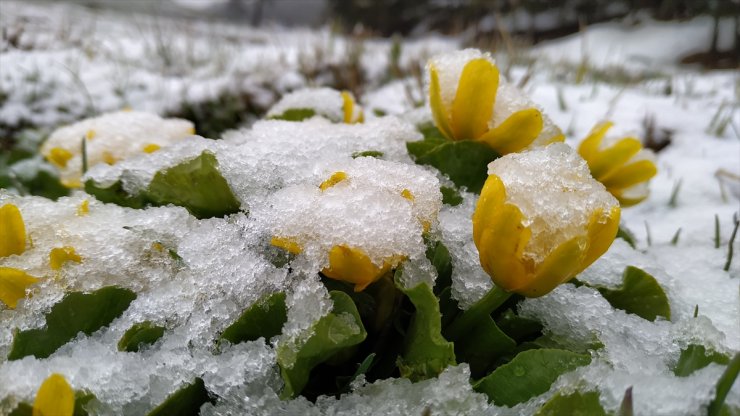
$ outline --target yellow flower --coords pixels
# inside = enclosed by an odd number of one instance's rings
[[[25,251],[26,239],[26,234],[24,222],[19,209],[14,204],[5,204],[0,209],[0,257],[4,257],[16,254],[21,254]]]
[[[33,416],[72,416],[74,412],[75,393],[64,377],[60,374],[54,373],[43,382],[38,391],[33,406]]]
[[[351,124],[364,122],[364,115],[362,107],[357,103],[352,93],[348,91],[339,91],[329,88],[304,88],[285,95],[274,105],[270,109],[267,114],[267,118],[273,118],[292,121],[299,121],[316,116],[325,118],[335,123],[342,123]]]
[[[503,157],[489,165],[489,176],[482,190],[473,218],[473,238],[478,249],[482,266],[499,288],[529,297],[538,297],[548,293],[558,285],[567,281],[587,267],[607,250],[616,236],[620,214],[619,204],[600,184],[590,177],[586,164],[565,144],[554,144],[542,149]],[[547,170],[539,168],[547,165]]]
[[[594,178],[604,184],[609,192],[617,198],[622,206],[632,206],[642,201],[649,195],[648,182],[658,172],[654,160],[654,153],[648,149],[644,149],[640,140],[634,137],[625,137],[621,138],[609,137],[604,140],[607,132],[614,124],[610,122],[604,122],[596,125],[585,139],[580,144],[578,152],[587,162]]]
[[[0,301],[4,303],[13,310],[16,307],[19,300],[24,298],[27,287],[35,283],[40,279],[30,275],[21,270],[8,267],[0,267]]]
[[[471,49],[460,51],[435,57],[428,63],[429,85],[429,100],[435,125],[445,137],[451,140],[471,140],[482,141],[502,155],[523,150],[525,148],[563,141],[564,137],[560,131],[534,104],[512,85],[501,83],[498,69],[490,55]]]

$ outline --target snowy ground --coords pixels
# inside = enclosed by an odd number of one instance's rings
[[[185,102],[203,102],[233,91],[247,93],[259,107],[266,109],[281,95],[300,87],[333,83],[329,63],[347,69],[355,51],[368,85],[360,101],[369,120],[365,125],[329,129],[328,123],[310,122],[298,133],[287,123],[261,122],[211,143],[198,139],[129,162],[131,184],[152,179],[152,165],[164,166],[208,148],[213,151],[238,199],[251,210],[223,219],[197,220],[176,206],[135,210],[99,203],[80,191],[55,203],[41,198],[22,198],[0,190],[0,205],[11,201],[20,208],[35,246],[22,255],[0,259],[0,266],[23,268],[33,275],[49,274],[45,258],[52,246],[73,245],[86,261],[45,282],[15,310],[0,309],[0,357],[8,354],[14,330],[44,326],[43,314],[68,290],[93,290],[113,283],[134,290],[140,297],[109,328],[67,344],[47,359],[0,360],[0,413],[8,412],[20,400],[30,401],[41,382],[52,372],[63,373],[74,387],[91,389],[101,403],[95,410],[102,414],[143,414],[196,375],[222,400],[204,408],[205,414],[422,414],[427,407],[435,414],[531,414],[558,391],[599,389],[603,408],[616,411],[626,389],[632,385],[637,415],[700,415],[714,395],[714,385],[725,368],[714,363],[682,379],[669,370],[685,346],[696,341],[722,353],[740,352],[740,243],[736,240],[733,267],[724,272],[733,217],[740,209],[740,76],[732,71],[703,72],[672,65],[683,53],[694,51],[710,28],[707,18],[681,24],[657,24],[617,29],[615,24],[593,27],[580,35],[542,45],[527,52],[529,67],[513,65],[510,74],[566,133],[568,143],[575,147],[597,121],[611,119],[619,130],[644,136],[644,120],[652,117],[657,130],[670,129],[672,143],[658,154],[658,174],[651,182],[651,196],[640,205],[622,210],[623,224],[637,236],[637,250],[620,240],[578,279],[617,285],[624,266],[638,266],[655,276],[669,296],[673,319],[650,322],[611,307],[593,289],[563,285],[546,297],[524,301],[520,312],[543,322],[550,333],[576,344],[597,337],[603,345],[590,365],[561,376],[548,392],[513,408],[493,406],[470,388],[467,365],[451,367],[437,378],[413,384],[404,378],[355,385],[355,390],[339,399],[279,401],[280,376],[275,368],[275,350],[260,341],[228,346],[215,356],[211,340],[262,294],[285,290],[290,294],[287,335],[298,334],[329,309],[326,291],[316,279],[299,280],[262,256],[280,212],[292,214],[291,196],[313,198],[305,188],[319,184],[336,170],[346,169],[373,183],[374,173],[392,189],[398,179],[372,163],[348,157],[355,151],[382,150],[387,161],[413,179],[418,201],[436,202],[424,185],[441,179],[433,169],[414,166],[405,150],[405,142],[421,138],[403,119],[418,118],[420,110],[408,116],[423,95],[416,78],[387,79],[392,42],[370,39],[359,45],[326,31],[263,29],[118,16],[59,5],[40,7],[4,0],[0,5],[0,26],[14,38],[0,42],[0,126],[11,131],[21,125],[45,132],[91,114],[125,108],[173,114]],[[463,304],[481,296],[490,283],[477,262],[469,221],[478,196],[464,193],[465,201],[457,207],[442,206],[435,229],[453,254],[454,278]],[[166,336],[153,347],[139,354],[117,352],[114,344],[133,323],[148,319],[168,327]],[[459,48],[458,40],[433,37],[404,42],[399,63],[405,74],[435,53]],[[398,210],[389,219],[405,236],[418,228],[419,212]],[[421,242],[387,237],[423,269]],[[182,264],[150,248],[153,240],[176,249]],[[325,259],[318,255],[292,267],[298,270],[317,270]],[[374,227],[372,206],[355,220],[362,226]],[[736,383],[726,402],[740,408],[740,383]],[[90,199],[90,216],[74,214],[84,199]],[[39,158],[15,166],[20,173],[39,164]],[[720,223],[720,248],[715,248],[715,215]],[[375,109],[401,118],[377,117]],[[641,81],[624,83],[623,72]],[[104,169],[90,174],[113,175]],[[583,68],[582,80],[573,75]]]

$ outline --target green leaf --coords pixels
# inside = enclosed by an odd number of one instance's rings
[[[382,158],[384,154],[383,152],[371,150],[366,151],[356,152],[355,152],[350,156],[354,159],[360,157],[369,157]]]
[[[107,326],[124,312],[136,297],[135,293],[127,289],[109,286],[90,293],[73,292],[68,294],[46,314],[46,327],[39,329],[33,329],[17,332],[14,337],[8,360],[15,360],[31,355],[37,358],[47,358],[60,347],[77,336],[79,332],[89,335],[101,328]]]
[[[707,412],[708,416],[716,416],[721,415],[725,412],[730,413],[733,409],[724,405],[724,402],[737,377],[740,372],[740,353],[736,353],[728,365],[725,371],[721,376],[717,383],[715,397],[710,404]]]
[[[574,416],[606,416],[607,414],[601,405],[599,393],[594,391],[583,393],[577,392],[567,395],[563,395],[562,393],[558,393],[545,403],[534,415],[537,416],[559,416],[563,415]]]
[[[626,241],[633,249],[636,248],[636,239],[634,235],[630,230],[625,227],[621,225],[618,227],[618,231],[616,237],[616,238],[620,238]]]
[[[497,317],[496,321],[497,326],[509,337],[516,341],[518,343],[535,339],[541,335],[543,327],[541,323],[535,320],[521,317],[514,313],[512,309],[508,309],[503,313]]]
[[[328,360],[337,353],[361,343],[367,335],[357,310],[351,298],[345,293],[338,291],[331,291],[330,295],[334,304],[332,312],[318,320],[310,329],[310,335],[307,340],[300,345],[296,351],[290,343],[280,343],[277,352],[277,359],[285,386],[280,396],[284,399],[294,397],[302,391],[308,380],[312,369],[317,365]]]
[[[33,408],[31,404],[24,402],[20,402],[17,406],[8,416],[32,416],[33,414]]]
[[[510,362],[501,366],[473,386],[476,391],[486,394],[496,405],[512,407],[548,391],[555,380],[561,375],[571,371],[578,367],[589,364],[591,360],[589,355],[575,353],[567,350],[547,349],[536,349],[521,352]]]
[[[504,333],[489,315],[476,322],[475,326],[462,337],[459,339],[455,340],[455,352],[461,361],[469,363],[471,371],[473,377],[480,377],[486,374],[498,359],[510,352],[516,347],[516,342]]]
[[[155,205],[163,205],[172,204],[184,207],[198,219],[218,217],[238,212],[240,207],[228,184],[219,171],[216,157],[206,150],[201,155],[194,159],[186,161],[165,170],[157,172],[146,190],[146,198]]]
[[[297,122],[305,120],[315,116],[316,114],[315,110],[308,108],[297,108],[295,109],[288,109],[283,113],[279,115],[269,117],[269,119],[278,120]]]
[[[139,209],[150,205],[159,206],[172,204],[186,208],[191,214],[200,219],[214,217],[220,217],[239,211],[240,204],[236,199],[227,183],[218,170],[216,157],[208,151],[204,151],[197,157],[156,173],[147,189],[136,195],[132,195],[125,191],[120,180],[107,187],[101,187],[91,180],[85,182],[85,191],[103,202],[112,203],[122,206]]]
[[[402,376],[414,382],[434,377],[440,374],[447,366],[456,364],[454,348],[454,344],[446,340],[441,334],[441,318],[438,301],[429,285],[421,283],[409,289],[404,288],[396,280],[396,287],[406,295],[415,307],[415,311],[412,317],[404,338],[401,356],[397,359],[397,365]],[[396,276],[403,272],[399,270]]]
[[[36,175],[30,179],[18,178],[18,179],[30,194],[33,195],[42,196],[54,200],[56,200],[60,197],[69,195],[70,189],[61,184],[59,177],[45,170],[40,169]]]
[[[451,187],[441,186],[440,189],[443,198],[442,199],[443,204],[446,204],[452,206],[457,206],[463,202],[463,198],[457,190]]]
[[[688,376],[694,372],[707,366],[711,363],[715,363],[727,365],[731,359],[727,356],[713,351],[707,351],[704,346],[696,344],[690,344],[687,348],[682,350],[678,361],[673,371],[676,376],[683,377]]]
[[[485,143],[470,140],[460,141],[445,141],[440,143],[436,138],[430,141],[414,142],[407,143],[407,148],[410,154],[413,155],[417,164],[433,166],[446,175],[459,187],[465,186],[470,192],[479,193],[488,176],[487,165],[500,156]]]
[[[449,141],[443,137],[437,138],[433,137],[431,138],[425,138],[424,140],[406,143],[407,150],[409,154],[415,157],[420,157],[426,154],[438,146],[443,145]]]
[[[145,322],[136,323],[126,331],[118,343],[118,350],[128,352],[138,352],[142,346],[153,344],[164,335],[165,327],[153,325],[151,321],[143,321]]]
[[[200,409],[206,402],[214,403],[215,399],[210,396],[201,378],[196,378],[193,383],[187,385],[179,389],[168,397],[164,402],[148,413],[148,416],[170,416],[174,415],[181,416],[195,416],[200,414]]]
[[[434,290],[437,294],[446,288],[451,286],[452,265],[450,253],[444,244],[440,240],[432,243],[428,241],[427,249],[425,254],[437,271],[437,277]]]
[[[263,297],[246,309],[236,321],[224,330],[219,339],[227,340],[233,344],[237,344],[241,342],[252,341],[256,340],[262,337],[267,340],[281,333],[283,326],[287,319],[287,310],[285,301],[286,297],[285,293],[280,292],[276,292]]]
[[[649,321],[654,321],[659,315],[669,320],[671,316],[669,301],[664,291],[655,278],[639,268],[632,266],[628,266],[625,270],[622,277],[623,281],[622,285],[616,289],[594,286],[614,308],[620,309],[632,314],[637,315]]]
[[[123,189],[122,183],[120,180],[107,187],[100,186],[90,179],[85,182],[84,186],[85,192],[93,196],[101,202],[109,203],[113,203],[120,206],[138,209],[145,207],[149,201],[147,200],[145,195],[140,194],[136,195],[131,195]]]
[[[94,394],[86,390],[79,390],[75,392],[75,400],[74,407],[73,416],[88,416],[89,413],[85,407],[90,402],[97,399]]]
[[[428,123],[417,127],[420,132],[421,132],[425,139],[436,139],[440,140],[445,141],[447,140],[441,132],[437,128],[433,123]]]
[[[369,370],[373,363],[376,355],[375,353],[370,353],[358,366],[357,370],[355,372],[352,376],[346,377],[339,376],[336,380],[338,391],[340,393],[345,393],[350,391],[350,387],[351,383],[355,380],[361,375],[365,374]]]

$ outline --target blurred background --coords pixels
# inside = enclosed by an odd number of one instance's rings
[[[351,91],[364,107],[367,117],[406,113],[425,105],[424,65],[435,54],[472,46],[493,53],[502,74],[549,111],[568,137],[581,137],[600,117],[613,116],[615,111],[646,102],[643,95],[671,100],[706,99],[701,129],[716,137],[736,135],[740,126],[740,79],[736,76],[740,58],[740,0],[509,0],[5,0],[0,2],[0,186],[24,193],[57,197],[70,192],[57,183],[55,170],[38,153],[39,146],[55,128],[102,113],[128,108],[192,120],[199,135],[215,139],[231,129],[249,126],[285,94],[305,87],[324,86]],[[623,117],[658,149],[666,146],[675,127],[657,110],[649,107]],[[590,99],[589,110],[576,111]]]

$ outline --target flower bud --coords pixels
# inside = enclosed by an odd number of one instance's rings
[[[634,137],[605,136],[609,129],[614,125],[610,122],[604,122],[596,125],[589,134],[581,143],[578,150],[579,154],[585,159],[594,178],[604,184],[609,192],[617,198],[622,206],[632,206],[642,201],[649,195],[648,182],[657,172],[654,153],[648,149],[644,149],[640,140]]]
[[[489,165],[489,176],[482,190],[473,218],[473,235],[483,269],[489,274],[496,285],[507,291],[530,297],[546,295],[558,285],[567,281],[587,267],[607,250],[616,236],[619,222],[620,208],[616,199],[608,193],[602,184],[592,178],[586,164],[571,148],[564,144],[554,144],[519,154],[512,154],[498,159]]]
[[[475,140],[484,142],[501,155],[520,151],[527,148],[563,141],[564,136],[548,117],[527,97],[515,87],[503,80],[494,61],[490,55],[475,49],[467,49],[437,56],[431,59],[427,66],[429,100],[435,125],[445,137],[451,140]]]

